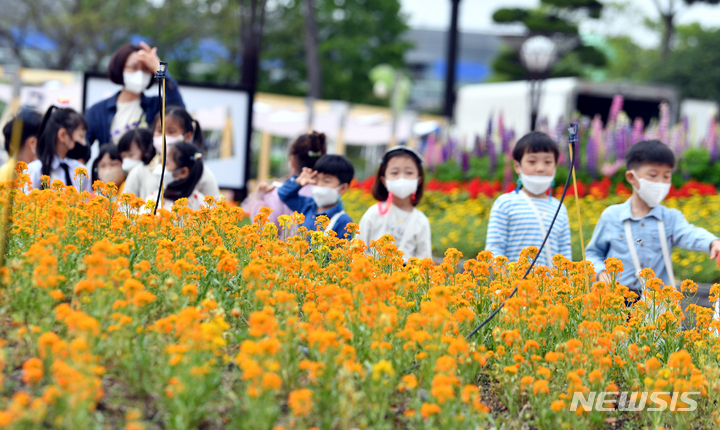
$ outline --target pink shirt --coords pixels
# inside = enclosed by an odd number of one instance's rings
[[[275,223],[279,228],[278,221],[279,216],[284,215],[292,215],[293,211],[280,200],[277,186],[273,190],[261,196],[259,192],[252,193],[241,205],[242,209],[249,213],[252,220],[257,215],[262,207],[267,207],[273,210],[269,217],[269,222]],[[300,189],[299,194],[308,197],[312,197],[312,185],[306,185]]]

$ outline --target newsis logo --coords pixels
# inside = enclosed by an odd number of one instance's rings
[[[668,409],[679,412],[691,412],[697,410],[697,402],[691,396],[699,396],[701,392],[651,392],[589,392],[587,398],[582,392],[575,392],[570,407],[570,411],[576,411],[579,404],[586,413],[594,410],[607,412],[615,410],[636,412],[641,411],[664,411]],[[671,399],[668,405],[667,398]]]

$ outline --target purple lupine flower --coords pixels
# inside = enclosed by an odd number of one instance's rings
[[[636,117],[633,123],[631,138],[631,144],[634,144],[643,139],[644,125],[644,120],[640,117]]]
[[[489,169],[489,175],[492,176],[497,166],[497,160],[496,147],[489,134],[486,139],[486,149],[490,164]]]
[[[469,162],[470,157],[467,151],[462,151],[461,158],[461,164],[463,172],[467,172],[468,171],[470,167]]]
[[[709,150],[711,155],[711,161],[714,163],[718,158],[718,135],[717,131],[718,121],[717,116],[714,116],[711,121],[708,139],[709,146]]]
[[[442,146],[442,152],[441,150],[442,158],[442,162],[444,162],[451,158],[454,144],[454,140],[453,138],[449,138],[447,143],[446,144]]]
[[[680,154],[679,147],[679,143],[680,137],[678,132],[681,132],[680,126],[681,125],[677,124],[673,127],[672,127],[668,134],[668,141],[667,146],[676,154]]]
[[[585,168],[592,177],[595,177],[597,173],[598,163],[599,148],[601,141],[603,124],[600,115],[595,115],[591,123],[591,129],[586,148],[586,164]]]
[[[479,134],[476,134],[475,138],[474,149],[473,147],[473,152],[475,156],[480,158],[483,157],[483,140],[481,139]]]
[[[442,163],[442,151],[438,144],[437,139],[435,133],[431,133],[427,138],[426,146],[425,157],[430,168]]]
[[[615,133],[615,147],[614,151],[615,153],[616,159],[620,160],[624,158],[626,147],[626,143],[628,132],[628,127],[620,127]]]
[[[624,102],[624,99],[622,95],[614,95],[609,112],[608,119],[608,123],[615,122],[617,119],[618,115],[622,110]]]
[[[668,103],[664,102],[660,104],[660,115],[658,127],[658,134],[659,138],[663,143],[668,144],[669,136],[669,107]]]

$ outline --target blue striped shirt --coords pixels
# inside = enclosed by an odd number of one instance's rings
[[[540,227],[535,214],[524,197],[517,190],[500,196],[494,203],[491,210],[487,233],[486,248],[496,256],[502,255],[507,257],[512,263],[518,261],[521,251],[526,248],[533,246],[539,248],[544,238],[546,231]],[[559,254],[572,260],[572,253],[571,238],[567,210],[563,204],[551,233],[538,264],[547,265],[547,258]],[[545,230],[549,227],[559,203],[553,196],[546,199],[530,198],[541,215]]]

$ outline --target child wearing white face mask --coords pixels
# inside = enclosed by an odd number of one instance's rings
[[[325,133],[311,132],[300,136],[289,145],[288,152],[288,166],[289,176],[300,175],[303,168],[313,169],[320,157],[326,153],[327,148]],[[263,206],[272,209],[272,213],[268,216],[268,221],[273,223],[278,224],[278,218],[283,215],[292,215],[293,211],[279,198],[278,190],[282,183],[272,182],[274,183],[260,183],[257,190],[249,195],[241,205],[244,210],[250,214],[250,219],[254,219]],[[278,236],[283,239],[295,234],[295,228],[284,228],[278,225]],[[298,191],[300,196],[312,197],[312,184],[307,184]]]
[[[704,229],[690,225],[678,209],[670,209],[659,204],[669,193],[675,160],[673,152],[663,143],[657,140],[636,142],[626,153],[626,179],[633,187],[633,196],[624,203],[608,207],[601,215],[590,242],[586,248],[586,256],[593,264],[600,280],[609,282],[604,262],[610,256],[622,261],[624,270],[617,282],[626,286],[639,297],[643,289],[638,278],[639,271],[648,267],[667,285],[679,286],[674,277],[671,255],[674,247],[708,253],[714,260],[720,251],[720,240]]]
[[[333,229],[339,238],[350,238],[346,230],[347,224],[352,222],[351,217],[344,212],[340,197],[349,187],[354,175],[354,168],[348,159],[339,155],[323,155],[315,164],[314,169],[303,168],[300,175],[290,177],[278,190],[279,197],[292,211],[305,214],[305,222],[301,225],[312,231],[316,230],[315,222],[318,215],[325,215],[331,220],[325,230],[326,233]],[[308,184],[312,184],[312,198],[306,197],[299,194],[300,189]]]
[[[557,144],[546,134],[539,132],[531,132],[520,139],[513,150],[514,168],[519,177],[517,190],[500,196],[494,203],[491,210],[487,233],[486,248],[497,256],[504,255],[512,262],[518,261],[521,251],[529,246],[540,248],[560,202],[549,194],[554,180],[559,152]],[[552,258],[559,253],[569,259],[573,258],[567,210],[563,205],[538,262],[548,267],[552,267]]]
[[[200,154],[194,146],[188,143],[182,142],[171,147],[168,151],[163,182],[164,188],[162,207],[170,211],[177,200],[183,198],[187,198],[188,202],[188,207],[195,210],[199,210],[204,204],[204,195],[197,188],[204,169]],[[157,190],[145,198],[148,201],[157,202]]]
[[[134,194],[143,197],[158,189],[160,173],[162,172],[162,129],[159,116],[155,118],[149,140],[149,144],[154,148],[153,152],[154,156],[148,161],[143,156],[143,165],[131,170],[126,181],[125,192]],[[165,122],[165,132],[168,151],[171,147],[180,142],[192,143],[196,148],[198,152],[202,151],[203,133],[198,122],[192,118],[184,108],[177,106],[171,106],[166,109]],[[204,195],[209,195],[217,199],[220,197],[220,192],[215,176],[210,169],[205,168],[198,184],[198,191]],[[145,135],[143,135],[143,146],[145,143]]]
[[[367,244],[370,253],[370,243],[386,235],[394,237],[397,248],[403,253],[403,258],[406,263],[411,257],[421,258],[432,258],[430,223],[426,216],[415,207],[422,197],[424,186],[423,158],[416,150],[406,146],[395,146],[385,153],[378,168],[372,190],[373,195],[379,203],[369,208],[361,219],[359,226],[359,238]]]

